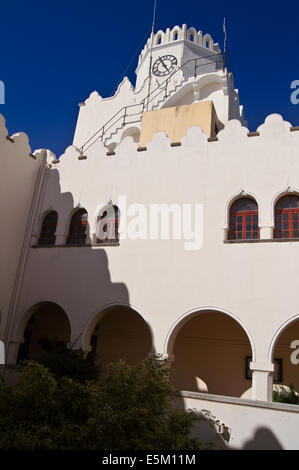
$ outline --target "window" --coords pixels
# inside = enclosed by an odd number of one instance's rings
[[[87,216],[87,211],[84,209],[80,209],[73,215],[70,224],[69,233],[67,239],[67,244],[70,244],[81,245],[85,244],[86,238]]]
[[[190,36],[189,40],[193,42],[194,42],[194,34],[190,34]]]
[[[229,240],[250,240],[259,238],[258,215],[258,207],[256,202],[252,198],[243,197],[234,202],[231,207],[230,212],[230,217]]]
[[[295,195],[287,195],[278,200],[275,210],[275,223],[274,238],[286,238],[288,239],[299,238],[299,197]]]
[[[177,31],[175,32],[173,38],[174,36],[174,40],[178,40],[178,32]]]
[[[162,43],[162,39],[161,34],[157,39],[156,44],[158,45]]]
[[[99,216],[97,221],[96,238],[96,243],[115,244],[119,244],[119,235],[118,231],[119,227],[119,208],[115,205],[109,204],[102,209]]]
[[[57,213],[54,211],[49,212],[44,218],[41,230],[40,236],[38,241],[38,245],[54,245],[55,243],[56,237],[55,235],[58,217]]]

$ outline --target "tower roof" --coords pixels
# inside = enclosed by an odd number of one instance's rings
[[[187,41],[207,50],[217,53],[221,53],[218,43],[214,43],[213,39],[210,34],[207,33],[203,35],[202,31],[198,31],[193,26],[187,29],[187,25],[183,23],[182,27],[175,25],[172,29],[168,28],[164,31],[160,30],[153,36],[153,48],[159,47],[168,43],[183,41]],[[152,34],[148,39],[144,47],[139,56],[138,66],[150,48],[151,48],[152,38]]]

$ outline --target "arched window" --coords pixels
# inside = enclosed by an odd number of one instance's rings
[[[162,38],[160,34],[157,38],[156,43],[158,45],[162,43]]]
[[[85,209],[81,209],[76,211],[72,217],[70,224],[68,237],[67,238],[67,244],[73,244],[78,245],[85,244],[86,238],[87,217],[88,217],[87,211]]]
[[[191,33],[190,36],[189,40],[193,42],[194,42],[194,34]]]
[[[275,211],[275,225],[274,238],[285,238],[290,239],[295,238],[299,238],[299,197],[296,195],[286,195],[278,200],[276,204]]]
[[[173,38],[175,39],[173,40],[178,40],[178,32],[176,32],[178,31],[174,32]]]
[[[119,244],[119,232],[118,234],[119,226],[119,210],[117,206],[112,204],[109,204],[103,208],[100,213],[97,220],[96,237],[96,243],[115,244]]]
[[[258,207],[256,201],[250,198],[246,197],[242,197],[234,202],[231,207],[230,212],[230,220],[229,239],[232,240],[240,239],[242,240],[259,239],[258,216]]]
[[[44,218],[41,230],[40,236],[38,241],[38,245],[54,245],[56,237],[55,236],[56,229],[58,217],[57,213],[54,211],[49,212]]]

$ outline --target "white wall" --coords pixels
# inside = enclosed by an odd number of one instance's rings
[[[51,169],[41,214],[50,209],[57,210],[59,218],[57,232],[59,243],[66,237],[70,214],[79,204],[88,210],[90,233],[94,233],[96,217],[100,206],[111,199],[116,203],[119,196],[126,195],[128,203],[201,203],[204,207],[204,246],[198,251],[185,251],[183,240],[122,240],[119,247],[53,248],[31,249],[18,310],[19,317],[32,303],[44,298],[56,300],[68,310],[73,320],[73,337],[78,336],[93,313],[100,310],[104,305],[125,299],[147,318],[153,330],[156,351],[165,352],[166,337],[174,324],[181,316],[198,308],[210,307],[229,312],[239,319],[252,337],[258,362],[267,363],[270,345],[273,337],[282,324],[299,312],[297,295],[298,275],[296,256],[298,246],[296,242],[224,243],[229,201],[243,191],[255,197],[259,205],[262,237],[268,236],[269,227],[273,227],[273,200],[290,186],[296,189],[299,185],[299,163],[296,158],[299,140],[299,132],[290,132],[290,125],[277,115],[271,115],[259,129],[261,136],[249,137],[238,121],[231,121],[219,135],[219,142],[208,142],[206,137],[199,128],[192,128],[182,142],[182,147],[171,148],[169,139],[163,134],[156,134],[145,152],[137,152],[137,144],[129,137],[118,146],[114,157],[107,157],[105,149],[99,144],[91,148],[86,160],[78,160],[78,154],[71,146],[53,171]],[[35,232],[39,230],[40,217]]]
[[[0,114],[0,149],[1,167],[0,178],[1,182],[0,187],[1,214],[0,253],[0,310],[1,314],[0,325],[0,338],[5,339],[8,323],[8,314],[11,310],[12,306],[14,290],[17,278],[17,271],[21,261],[21,255],[30,217],[29,218],[34,193],[39,170],[44,161],[44,151],[38,151],[33,155],[30,148],[27,135],[23,133],[14,134],[9,138],[5,123],[4,117]],[[0,363],[3,355],[3,349],[1,349],[1,355]]]
[[[208,410],[222,423],[230,428],[230,440],[226,445],[228,449],[245,450],[297,450],[299,446],[298,435],[297,431],[299,423],[299,406],[273,403],[257,402],[252,402],[244,400],[215,396],[206,397],[202,394],[186,392],[182,392],[182,398],[179,404],[186,409]],[[202,436],[202,429],[197,435]]]

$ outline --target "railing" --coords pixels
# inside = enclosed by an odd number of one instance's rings
[[[164,92],[164,96],[159,99],[164,99],[168,97],[170,83],[174,76],[181,71],[183,72],[183,78],[178,84],[174,85],[174,90],[192,76],[196,77],[200,74],[204,73],[203,67],[210,70],[211,65],[215,64],[215,70],[223,69],[227,68],[231,72],[232,68],[229,56],[222,56],[222,54],[215,54],[200,58],[191,59],[187,61],[173,72],[169,76],[166,80],[161,83],[153,90],[138,104],[126,106],[122,108],[113,116],[97,131],[80,147],[80,151],[82,154],[88,150],[93,144],[100,140],[105,144],[115,131],[127,124],[140,122],[143,113],[148,110],[150,104]],[[115,129],[108,136],[107,134],[113,127]],[[208,59],[212,59],[204,63],[199,62]],[[120,127],[115,128],[119,122]],[[200,68],[200,73],[198,71]]]

